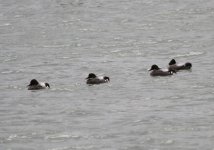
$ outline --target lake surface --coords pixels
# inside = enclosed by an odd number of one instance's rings
[[[14,0],[0,0],[0,118],[0,150],[7,150],[137,150],[214,150],[214,66],[214,0],[208,0],[24,0],[20,1]],[[192,62],[193,66],[192,71],[182,71],[170,77],[150,77],[148,70],[154,63],[165,69],[168,63],[173,57],[179,62]],[[86,85],[85,79],[90,72],[111,77],[110,83],[106,84],[91,86]],[[51,90],[29,91],[26,87],[33,78],[50,83]]]

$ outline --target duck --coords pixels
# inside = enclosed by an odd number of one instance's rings
[[[165,71],[160,68],[155,64],[154,65],[153,64],[149,70],[150,71],[151,71],[150,75],[153,76],[169,76],[174,74],[172,73],[177,73],[175,71],[171,70],[167,70]]]
[[[33,79],[29,82],[31,83],[27,86],[28,88],[28,90],[38,90],[43,89],[50,88],[50,87],[49,83],[39,82],[35,79]]]
[[[180,70],[190,70],[192,68],[192,64],[189,62],[187,62],[183,64],[177,64],[175,60],[176,59],[172,59],[169,63],[168,69],[171,70],[179,71]]]
[[[106,83],[110,81],[110,78],[106,76],[98,76],[100,77],[97,76],[93,73],[89,73],[88,77],[86,79],[86,83],[90,85],[97,84]]]

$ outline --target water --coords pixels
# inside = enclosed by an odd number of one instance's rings
[[[214,132],[214,85],[213,81],[214,47],[213,43],[214,27],[214,1],[210,0],[95,0],[24,0],[20,1],[10,0],[0,0],[0,7],[0,94],[0,150],[36,150],[40,149],[49,150],[143,150],[213,150]],[[157,64],[164,68],[173,57],[179,62],[191,61],[193,65],[192,71],[182,71],[171,77],[150,77],[148,70],[152,64]],[[86,86],[85,79],[90,72],[111,77],[111,83],[94,86]],[[51,90],[29,91],[25,88],[33,78],[50,83]]]

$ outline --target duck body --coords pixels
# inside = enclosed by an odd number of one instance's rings
[[[185,64],[177,64],[175,60],[173,58],[169,63],[168,69],[171,70],[179,71],[180,70],[190,70],[192,68],[192,64],[189,62],[183,63]]]
[[[166,76],[173,75],[173,72],[160,70],[154,70],[149,74],[152,76]]]
[[[110,78],[106,76],[101,76],[97,77],[94,73],[90,73],[86,79],[86,83],[90,85],[97,84],[99,84],[106,83],[110,81]]]
[[[156,65],[154,65],[156,64],[152,65],[150,70],[148,71],[151,71],[150,75],[153,76],[169,76],[174,74],[172,73],[176,73],[174,71],[170,70],[165,70],[167,71],[163,70]]]
[[[43,89],[50,88],[50,86],[48,83],[40,82],[39,82],[35,79],[33,79],[29,82],[31,83],[27,86],[28,88],[28,90],[39,90]]]

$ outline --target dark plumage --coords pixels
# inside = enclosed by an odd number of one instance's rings
[[[102,76],[98,77],[93,73],[90,73],[86,79],[86,83],[89,84],[93,85],[91,84],[97,84],[106,83],[110,81],[110,78],[106,76]]]
[[[150,75],[153,76],[166,76],[173,75],[174,72],[172,71],[164,71],[155,64],[153,65],[152,65],[150,70],[148,71],[151,71]]]
[[[27,86],[28,88],[28,90],[36,90],[50,88],[50,85],[47,83],[39,82],[35,79],[33,79],[29,82],[31,83]]]
[[[172,59],[169,63],[168,69],[171,70],[179,71],[180,70],[190,70],[192,68],[192,64],[188,62],[187,62],[183,64],[178,65],[175,60],[176,59]]]

